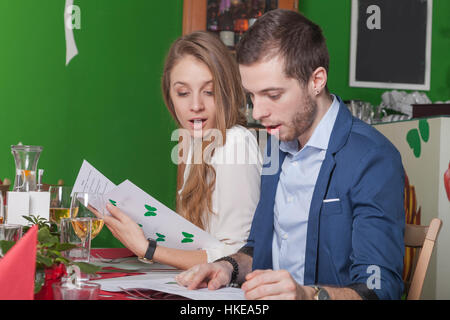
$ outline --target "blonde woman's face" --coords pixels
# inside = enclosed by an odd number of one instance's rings
[[[174,106],[176,115],[182,127],[188,130],[192,136],[199,136],[200,133],[203,136],[208,129],[216,128],[216,108],[214,96],[213,79],[212,75],[208,67],[202,62],[189,54],[176,63],[170,74],[170,96]]]

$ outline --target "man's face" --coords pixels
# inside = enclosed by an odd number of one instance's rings
[[[246,66],[242,65],[239,66],[244,88],[249,93],[253,103],[253,118],[260,121],[267,129],[270,134],[278,135],[279,139],[283,141],[290,141],[298,138],[304,135],[308,135],[317,113],[317,105],[308,90],[308,86],[304,87],[300,85],[299,81],[295,79],[286,77],[284,73],[284,63],[283,58],[276,56],[273,58]]]

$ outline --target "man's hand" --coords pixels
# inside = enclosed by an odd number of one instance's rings
[[[183,272],[176,276],[176,280],[179,284],[188,288],[189,290],[203,288],[207,288],[211,290],[215,290],[228,285],[231,279],[231,276],[233,269],[232,265],[228,262],[224,261],[219,262],[196,265],[188,270]]]
[[[244,282],[241,288],[244,290],[246,299],[253,300],[259,299],[288,300],[301,300],[312,299],[314,295],[314,289],[309,287],[299,285],[292,277],[288,271],[284,270],[272,271],[274,270],[256,270],[246,275],[246,282]]]

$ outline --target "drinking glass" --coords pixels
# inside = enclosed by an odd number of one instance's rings
[[[59,226],[61,218],[68,218],[71,216],[70,211],[71,200],[71,196],[72,187],[68,186],[52,186],[49,188],[50,196],[50,221],[55,223]]]
[[[106,204],[104,196],[100,194],[81,192],[75,192],[72,197],[70,210],[73,228],[75,232],[81,240],[85,239],[89,229],[90,231],[90,237],[89,242],[99,234],[103,227],[104,223],[103,217],[106,209]]]
[[[98,300],[99,296],[100,288],[100,284],[89,282],[80,282],[78,285],[68,286],[66,282],[56,283],[52,284],[53,292],[54,296],[54,300]]]
[[[74,219],[70,218],[62,218],[60,221],[60,243],[68,243],[76,245],[76,247],[69,250],[63,251],[63,256],[74,261],[85,262],[89,262],[90,258],[91,229],[91,221],[89,220],[83,223],[87,226],[83,233],[76,232],[75,228],[78,224],[74,223]]]
[[[22,236],[22,225],[16,224],[0,224],[0,240],[11,241],[17,242]],[[0,258],[3,257],[3,253],[1,247],[0,248]]]

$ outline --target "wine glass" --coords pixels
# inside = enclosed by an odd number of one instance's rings
[[[60,226],[60,221],[64,218],[68,218],[71,216],[70,211],[71,200],[71,196],[72,187],[68,186],[50,186],[49,190],[50,194],[50,221]]]
[[[75,192],[73,194],[70,209],[71,222],[75,233],[83,243],[83,247],[87,249],[89,254],[86,262],[90,262],[90,242],[99,234],[103,227],[104,223],[103,217],[106,209],[106,204],[104,200],[104,196],[102,194],[98,194],[83,192]]]

